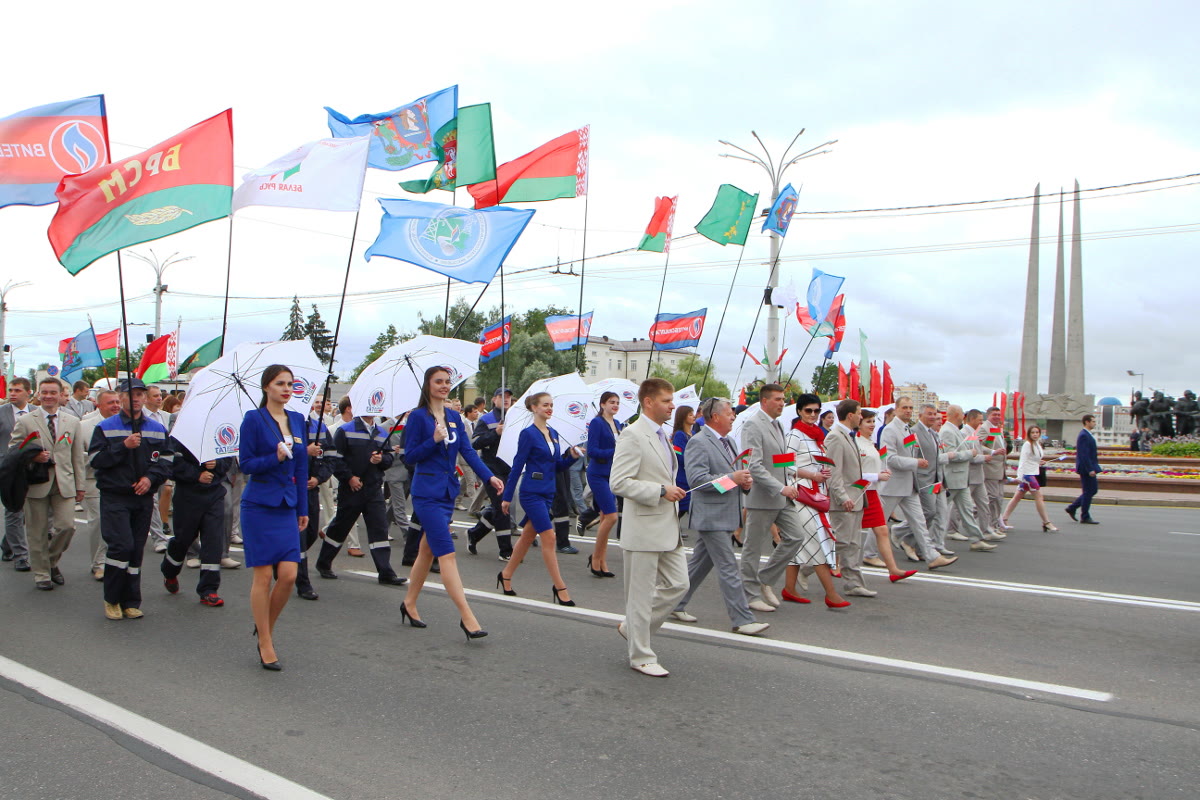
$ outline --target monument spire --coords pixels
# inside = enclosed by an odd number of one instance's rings
[[[1058,229],[1056,264],[1053,305],[1052,310],[1052,326],[1050,352],[1048,394],[1062,394],[1066,389],[1066,295],[1065,282],[1064,193],[1060,188],[1060,211]]]
[[[1066,368],[1065,391],[1070,394],[1081,395],[1085,393],[1083,290],[1082,267],[1080,186],[1076,179],[1074,189],[1072,246],[1071,255],[1071,279],[1066,347]]]
[[[1028,269],[1025,310],[1018,384],[1018,390],[1027,396],[1037,396],[1038,374],[1039,280],[1039,248],[1040,182],[1035,188]]]

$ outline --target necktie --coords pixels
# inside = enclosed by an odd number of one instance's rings
[[[720,441],[722,442],[728,451],[732,464],[736,459],[736,454],[732,445],[727,437],[721,437]]]
[[[673,460],[674,452],[670,444],[667,440],[660,426],[656,431],[660,440],[666,449],[670,460]]]
[[[52,447],[57,438],[56,429],[56,414],[51,414],[47,416],[47,423],[50,434],[50,447]],[[49,446],[46,450],[50,450]]]

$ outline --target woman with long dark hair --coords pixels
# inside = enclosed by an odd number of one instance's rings
[[[687,479],[684,463],[685,452],[687,444],[691,437],[691,430],[696,417],[695,411],[691,406],[681,405],[675,411],[673,429],[671,440],[677,463],[676,476],[676,485],[686,491],[690,489]],[[678,504],[678,516],[682,517],[689,510],[691,495],[687,494]]]
[[[587,444],[587,481],[592,493],[595,505],[600,514],[599,526],[592,555],[588,558],[588,568],[593,576],[598,578],[615,577],[614,573],[608,570],[606,556],[608,538],[618,519],[618,504],[609,484],[609,478],[617,437],[625,426],[615,418],[620,406],[620,398],[615,392],[607,391],[600,396],[600,413],[589,422]]]
[[[1042,432],[1041,428],[1035,425],[1029,427],[1020,451],[1017,475],[1020,482],[1016,491],[1002,515],[1001,522],[1004,527],[1009,527],[1009,517],[1026,495],[1033,497],[1038,512],[1041,518],[1043,531],[1050,533],[1060,530],[1051,523],[1047,514],[1039,480],[1039,474],[1043,465],[1043,449],[1040,443]]]
[[[401,606],[401,619],[417,629],[427,627],[417,613],[416,603],[435,556],[438,560],[443,586],[460,613],[460,627],[469,641],[487,636],[468,605],[457,565],[454,545],[449,528],[460,486],[456,468],[457,457],[462,456],[480,478],[489,482],[498,491],[503,491],[504,485],[483,463],[472,446],[461,416],[446,403],[452,383],[449,371],[443,367],[433,366],[424,371],[419,407],[409,415],[405,429],[405,461],[411,468],[411,494],[413,518],[419,520],[422,530],[418,553],[410,573],[406,597]]]
[[[241,499],[240,509],[246,565],[252,568],[251,604],[260,663],[264,669],[278,671],[283,669],[274,647],[273,634],[276,621],[290,597],[300,560],[299,533],[308,527],[308,454],[306,448],[306,424],[302,415],[285,407],[292,396],[294,375],[288,367],[276,364],[266,367],[261,378],[262,397],[259,408],[247,412],[241,424],[239,453],[240,469],[248,478]]]

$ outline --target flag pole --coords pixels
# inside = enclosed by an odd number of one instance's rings
[[[338,312],[330,354],[325,384],[322,394],[323,399],[327,401],[333,375],[332,371],[338,343],[350,273],[357,230],[361,211],[356,211],[351,238],[351,242],[348,255]],[[315,428],[311,442],[315,442],[319,434],[321,425],[319,423]],[[318,416],[323,416],[324,409],[322,408]]]
[[[449,338],[456,338],[459,332],[470,318],[478,304],[489,287],[490,283],[484,285],[485,286],[462,320],[458,324],[453,332],[451,333]]]
[[[102,374],[107,382],[108,379],[106,364],[106,360],[101,356],[101,360]],[[94,328],[94,324],[89,313],[87,316],[89,322],[89,326],[92,330],[94,339],[95,337]],[[97,342],[97,350],[99,348]]]
[[[664,263],[663,277],[660,286],[660,293],[652,328],[657,322],[657,318],[661,311],[661,306],[665,290],[665,286],[670,258],[669,245],[668,243],[666,257]],[[651,338],[650,345],[650,350],[647,362],[647,369],[646,378],[649,380],[654,356],[656,351],[654,342]]]
[[[128,331],[125,294],[123,280],[123,269],[120,249],[117,249],[117,257],[120,301],[121,305],[122,336],[124,342],[126,371],[128,380],[132,379],[133,375],[130,361],[131,357],[129,346]],[[119,361],[118,363],[118,377],[119,375]]]
[[[715,338],[710,352],[710,356],[701,383],[701,390],[706,383],[722,329],[724,321],[735,285],[738,272],[745,250],[744,244],[740,252],[727,296],[726,302],[722,312]],[[687,385],[685,378],[685,386]]]
[[[221,340],[219,348],[219,357],[224,355],[227,326],[228,310],[230,291],[232,244],[233,214],[231,210],[227,248],[227,269],[224,299],[221,334]]]
[[[817,337],[810,335],[810,339],[801,355],[798,359],[796,364],[790,374],[784,386],[789,385],[797,369],[810,348],[812,343]]]
[[[758,305],[758,309],[746,344],[743,348],[743,355],[735,381],[735,385],[740,385],[740,376],[744,366],[749,347],[752,341],[761,314],[762,308],[767,304],[764,302]]]
[[[447,280],[447,284],[445,302],[445,308],[443,322],[443,327],[442,336],[446,337],[448,326],[448,318],[450,305],[451,283],[452,279],[448,277]]]
[[[585,267],[586,263],[586,243],[588,223],[588,202],[589,194],[585,194],[583,234],[582,235],[582,250],[580,268],[580,290],[577,317],[576,353],[575,364],[576,372],[580,371],[580,362],[586,343],[586,338],[583,344],[578,343],[582,333],[582,312],[584,296]]]
[[[500,421],[503,422],[507,410],[504,406],[504,392],[507,388],[506,376],[507,356],[508,348],[504,348],[501,353],[501,377],[500,386],[501,390],[500,415]],[[505,289],[503,264],[499,266],[500,284],[500,317],[502,326],[505,316]]]

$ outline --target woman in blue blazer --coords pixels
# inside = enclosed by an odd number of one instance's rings
[[[446,403],[452,384],[449,372],[443,367],[435,366],[425,370],[419,406],[409,415],[406,427],[404,460],[410,466],[413,519],[419,520],[423,532],[417,556],[410,573],[407,593],[401,608],[401,621],[408,619],[412,627],[423,628],[427,626],[416,613],[416,603],[433,561],[437,557],[445,590],[460,612],[460,627],[469,640],[487,636],[468,605],[456,561],[454,547],[449,528],[460,485],[455,466],[460,454],[481,479],[489,482],[499,493],[505,486],[483,463],[472,446],[461,416]]]
[[[524,526],[507,566],[497,576],[498,586],[507,594],[517,594],[511,588],[511,578],[536,538],[540,536],[542,556],[552,581],[553,601],[562,605],[573,606],[557,563],[555,534],[551,511],[556,487],[556,473],[567,469],[578,457],[578,451],[572,446],[563,454],[559,434],[547,423],[553,412],[553,396],[542,391],[526,398],[525,405],[533,414],[533,422],[520,432],[509,483],[503,495],[502,510],[507,515],[516,489],[519,482],[519,501],[525,517],[518,523]]]
[[[685,405],[677,408],[675,412],[673,433],[671,439],[677,462],[676,485],[685,490],[689,489],[684,464],[685,450],[691,435],[691,430],[696,417],[694,409]],[[681,518],[690,508],[690,494],[684,497],[678,504],[678,513]]]
[[[618,521],[618,506],[609,484],[609,478],[617,437],[624,426],[615,418],[620,406],[620,398],[615,392],[607,391],[600,396],[600,414],[589,421],[587,445],[587,479],[595,505],[601,516],[593,552],[588,561],[588,568],[595,578],[615,577],[614,572],[608,571],[606,557],[607,543],[611,531]]]
[[[260,407],[246,413],[241,424],[239,446],[240,469],[248,478],[240,503],[245,562],[253,571],[250,602],[255,625],[260,663],[265,670],[282,670],[273,645],[273,632],[276,620],[289,598],[295,582],[300,559],[299,534],[308,526],[308,461],[305,419],[300,413],[286,409],[286,404],[292,397],[294,375],[287,366],[271,365],[264,370],[260,383],[263,393]]]

